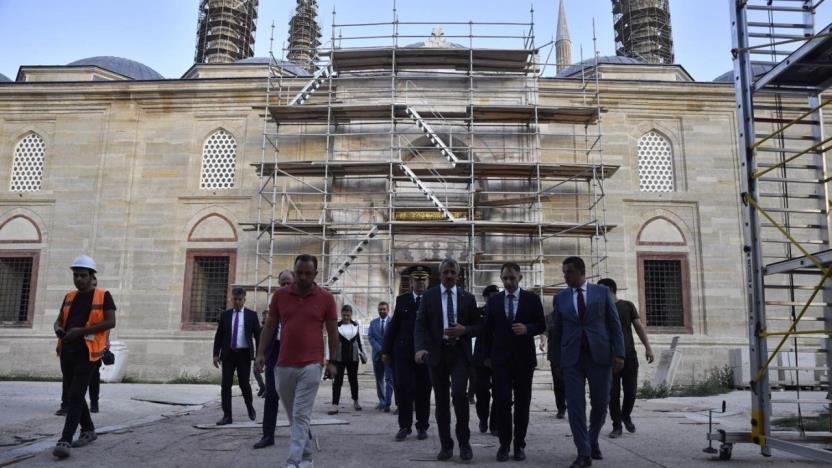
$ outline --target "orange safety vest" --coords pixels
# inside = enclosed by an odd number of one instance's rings
[[[85,343],[88,349],[91,362],[96,362],[101,358],[107,342],[108,330],[107,330],[84,336]],[[106,289],[95,288],[90,312],[86,328],[104,321],[104,300]],[[72,304],[78,292],[77,290],[73,290],[66,295],[63,304],[61,314],[61,325],[63,328],[66,324]],[[62,345],[62,341],[59,337],[56,350],[59,355]]]

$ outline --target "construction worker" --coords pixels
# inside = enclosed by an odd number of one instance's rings
[[[53,455],[62,459],[70,456],[71,447],[82,447],[97,439],[95,430],[85,398],[88,385],[106,346],[108,331],[116,326],[115,314],[116,308],[111,294],[105,290],[93,287],[97,270],[95,261],[89,256],[83,255],[76,258],[71,265],[74,284],[77,289],[66,294],[54,326],[55,333],[58,338],[57,351],[60,358],[62,372],[67,383],[68,392],[67,397],[68,408],[62,435],[53,451]],[[77,440],[72,440],[80,422],[81,432]]]

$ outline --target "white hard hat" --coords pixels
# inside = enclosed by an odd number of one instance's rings
[[[89,256],[85,255],[81,255],[74,260],[70,268],[83,268],[91,270],[94,272],[97,272],[96,262]]]

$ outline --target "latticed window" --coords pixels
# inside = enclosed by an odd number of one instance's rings
[[[190,291],[189,312],[188,316],[190,322],[216,322],[226,308],[230,277],[229,272],[230,256],[194,256],[192,265]]]
[[[20,140],[15,148],[11,173],[10,191],[17,192],[33,192],[41,190],[41,186],[43,171],[45,146],[42,138],[37,133],[30,133]]]
[[[659,260],[645,259],[643,265],[643,274],[646,323],[652,327],[685,327],[684,299],[682,262],[678,260]]]
[[[650,131],[642,136],[638,143],[638,170],[640,182],[640,191],[645,192],[674,192],[673,156],[671,144],[667,138],[655,131]]]
[[[0,257],[0,322],[7,324],[15,324],[29,321],[30,307],[33,293],[32,288],[34,257],[10,256],[8,257]]]
[[[218,130],[207,139],[203,149],[200,188],[203,190],[230,189],[234,188],[234,183],[236,163],[236,141],[230,133],[224,130]]]

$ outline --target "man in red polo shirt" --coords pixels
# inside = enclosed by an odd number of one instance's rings
[[[262,331],[261,340],[255,364],[262,371],[265,360],[266,345],[273,334],[277,323],[281,323],[281,346],[275,377],[277,390],[290,423],[290,444],[286,468],[312,468],[312,448],[310,427],[311,415],[320,381],[321,366],[324,357],[323,330],[326,326],[330,356],[335,356],[338,343],[336,303],[333,296],[314,282],[317,272],[317,257],[305,254],[297,257],[294,264],[295,283],[280,289],[272,297],[268,317]],[[327,372],[332,376],[338,370],[331,359],[326,365]]]

